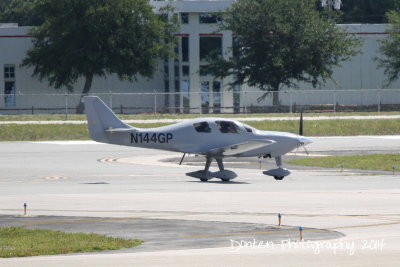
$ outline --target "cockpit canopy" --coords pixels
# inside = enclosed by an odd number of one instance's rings
[[[240,131],[239,127],[233,122],[231,121],[215,121],[215,122],[221,133],[239,133]]]
[[[201,122],[193,124],[194,127],[197,132],[206,133],[211,133],[211,129],[208,123],[209,122]]]
[[[254,128],[250,126],[245,124],[239,123],[239,125],[235,122],[233,121],[217,120],[215,121],[214,121],[220,133],[226,134],[227,133],[232,133],[237,134],[244,130],[249,133],[255,132]],[[210,133],[212,132],[212,128],[210,127],[210,123],[213,124],[213,121],[201,121],[203,122],[198,122],[193,124],[193,126],[196,131],[196,132],[203,133]]]

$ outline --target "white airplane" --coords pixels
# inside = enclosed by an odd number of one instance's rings
[[[266,175],[272,176],[277,180],[281,180],[286,176],[290,174],[289,170],[282,168],[282,156],[290,151],[313,142],[309,138],[291,133],[258,130],[245,124],[231,119],[217,118],[201,118],[193,119],[166,126],[155,128],[136,128],[122,122],[106,105],[100,98],[93,96],[85,96],[84,100],[90,136],[95,141],[104,143],[129,146],[164,150],[184,153],[180,165],[186,154],[202,155],[206,157],[205,169],[185,174],[205,181],[214,178],[218,178],[225,182],[238,177],[233,171],[224,169],[223,158],[228,157],[255,157],[274,158],[278,168],[262,172]],[[220,171],[214,172],[208,171],[213,159],[217,162]]]

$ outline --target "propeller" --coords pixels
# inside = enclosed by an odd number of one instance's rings
[[[302,136],[303,136],[303,111],[301,111],[300,115],[299,130],[299,135]],[[309,153],[305,146],[306,145],[302,142],[301,141],[301,145],[304,149],[307,155],[309,155]]]
[[[299,131],[299,135],[302,136],[303,136],[303,111],[301,111],[300,116]]]

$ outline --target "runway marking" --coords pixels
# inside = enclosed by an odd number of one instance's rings
[[[278,229],[274,231],[256,232],[237,232],[227,233],[207,234],[202,234],[184,235],[179,236],[183,238],[202,237],[215,237],[232,236],[251,235],[260,235],[275,234],[284,233],[299,232],[299,231],[296,226],[290,226],[292,227],[296,227],[296,229],[286,230],[280,230]],[[303,229],[303,232],[308,231],[308,232],[315,231],[328,231],[330,230],[322,229]]]
[[[111,162],[113,163],[118,162],[119,158],[101,158],[103,159],[99,159],[96,161],[103,163],[107,163],[105,162],[109,163]]]
[[[48,176],[43,179],[51,181],[57,180],[68,179],[71,177],[65,176],[60,176],[54,175],[56,176]]]
[[[25,225],[38,225],[49,224],[68,223],[87,222],[109,221],[129,220],[137,220],[142,218],[140,217],[125,217],[123,218],[103,218],[83,219],[77,219],[63,220],[59,220],[52,221],[50,220],[46,221],[28,222],[24,222],[18,223],[16,224]]]
[[[183,176],[183,174],[182,173],[176,174],[166,174],[162,173],[164,174],[102,174],[96,175],[98,174],[89,175],[85,175],[79,177],[170,177]]]
[[[229,233],[209,234],[187,235],[182,235],[181,237],[185,238],[200,237],[216,237],[237,235],[261,235],[281,233],[298,232],[298,230],[297,229],[289,230],[281,230],[280,232],[278,228],[276,231],[256,232],[249,232]],[[303,232],[320,231],[328,231],[340,229],[361,228],[370,227],[383,226],[400,224],[400,222],[396,222],[392,223],[388,223],[374,224],[365,225],[343,226],[335,227],[331,228],[313,229],[303,229]]]
[[[362,225],[344,226],[340,226],[336,227],[326,228],[328,230],[345,229],[358,228],[373,227],[382,226],[395,225],[399,225],[400,223],[400,222],[392,222],[390,223],[386,223],[374,224]]]
[[[309,154],[301,153],[291,152],[284,155],[289,156],[298,156],[313,157],[328,157],[333,155],[319,154]]]
[[[86,141],[38,141],[30,142],[28,143],[38,144],[42,144],[59,145],[104,145],[103,143],[99,143],[94,141],[88,140],[89,141],[84,140]]]

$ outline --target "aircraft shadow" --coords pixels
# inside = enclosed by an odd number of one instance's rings
[[[247,182],[225,181],[209,181],[205,182],[198,180],[200,181],[188,181],[186,182],[193,183],[204,183],[219,184],[234,185],[247,184],[251,184]]]

